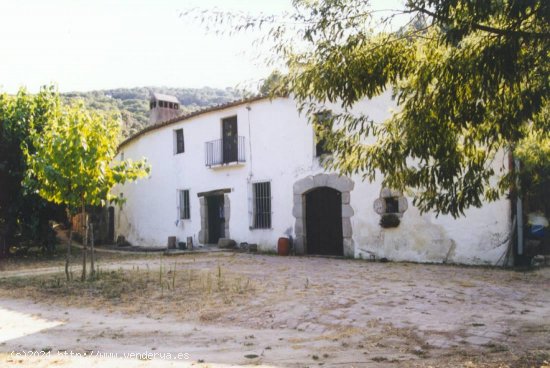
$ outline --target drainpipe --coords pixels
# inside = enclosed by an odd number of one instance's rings
[[[519,177],[516,183],[517,192],[516,201],[516,216],[517,222],[516,220],[517,228],[517,255],[522,256],[524,252],[523,226],[523,212],[522,201],[519,190]],[[519,174],[520,166],[520,162],[518,158],[514,159],[515,165],[516,174]]]

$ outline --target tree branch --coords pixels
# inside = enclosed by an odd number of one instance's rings
[[[526,32],[528,31],[512,30],[502,29],[489,26],[477,23],[469,23],[470,26],[475,29],[491,33],[502,36],[510,36],[521,37],[531,39],[537,39],[546,40],[550,39],[550,33]],[[452,19],[445,17],[439,15],[433,12],[423,8],[415,7],[411,9],[430,16],[438,20],[447,22],[451,22]]]

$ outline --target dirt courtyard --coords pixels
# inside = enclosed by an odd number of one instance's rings
[[[272,367],[546,367],[550,358],[550,268],[524,272],[490,268],[400,263],[377,263],[358,260],[226,253],[201,254],[100,261],[100,278],[93,283],[65,283],[59,267],[41,268],[41,276],[25,268],[0,272],[0,367],[221,367],[246,365]]]

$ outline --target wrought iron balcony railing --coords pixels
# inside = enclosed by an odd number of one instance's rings
[[[245,137],[239,135],[238,137],[214,140],[205,143],[205,165],[209,167],[233,163],[243,163],[246,161],[245,156]]]

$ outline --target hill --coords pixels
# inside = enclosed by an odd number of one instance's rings
[[[176,96],[180,102],[182,111],[185,114],[204,108],[225,103],[242,98],[242,93],[236,89],[230,88],[221,89],[206,87],[198,88],[141,87],[135,88],[123,88],[85,92],[72,92],[60,94],[66,102],[77,98],[82,99],[87,107],[102,111],[115,111],[120,113],[123,123],[123,136],[126,137],[142,129],[147,125],[149,113],[149,99],[152,92],[162,93]]]

